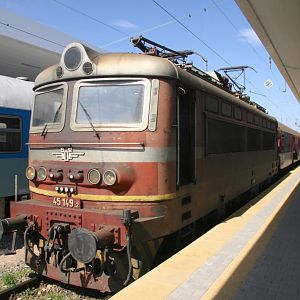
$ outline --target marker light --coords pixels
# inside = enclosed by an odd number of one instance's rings
[[[89,75],[90,74],[93,72],[93,65],[89,62],[85,62],[82,67],[83,71],[87,74]]]
[[[37,172],[37,176],[38,180],[42,181],[46,179],[47,177],[47,172],[45,168],[44,167],[40,167]]]
[[[101,180],[101,173],[96,169],[92,169],[88,172],[87,177],[90,183],[92,183],[94,185],[98,184]]]
[[[117,173],[116,175],[115,171],[111,170],[106,170],[103,175],[103,180],[105,184],[110,186],[114,185],[117,181]]]
[[[36,171],[34,167],[30,166],[29,165],[26,169],[26,176],[28,180],[34,180],[36,176]]]
[[[58,78],[59,76],[59,78],[63,76],[63,70],[61,66],[58,66],[56,69],[56,74]]]

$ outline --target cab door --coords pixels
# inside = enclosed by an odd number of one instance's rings
[[[196,113],[195,104],[196,103],[195,98],[196,94],[194,90],[185,88],[178,88],[177,99],[177,186],[181,186],[193,183],[195,183],[196,179],[195,164],[195,128],[196,120],[195,111]]]

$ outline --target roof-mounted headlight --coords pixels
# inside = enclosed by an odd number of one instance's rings
[[[75,70],[81,65],[82,59],[82,54],[81,50],[77,47],[72,47],[68,49],[64,55],[64,63],[67,69],[71,71]]]

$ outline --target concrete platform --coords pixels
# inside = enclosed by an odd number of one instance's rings
[[[123,299],[220,299],[300,299],[300,286],[298,281],[300,277],[300,185],[300,166],[286,176],[280,183],[270,188],[203,236],[144,276],[111,298],[112,300]]]

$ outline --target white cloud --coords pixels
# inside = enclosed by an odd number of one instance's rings
[[[135,29],[139,27],[135,24],[129,21],[125,20],[116,20],[112,22],[113,25],[118,27],[130,29]]]
[[[245,42],[247,42],[253,45],[254,46],[262,44],[260,40],[256,34],[253,29],[247,28],[245,29],[241,29],[239,32],[239,40]]]

